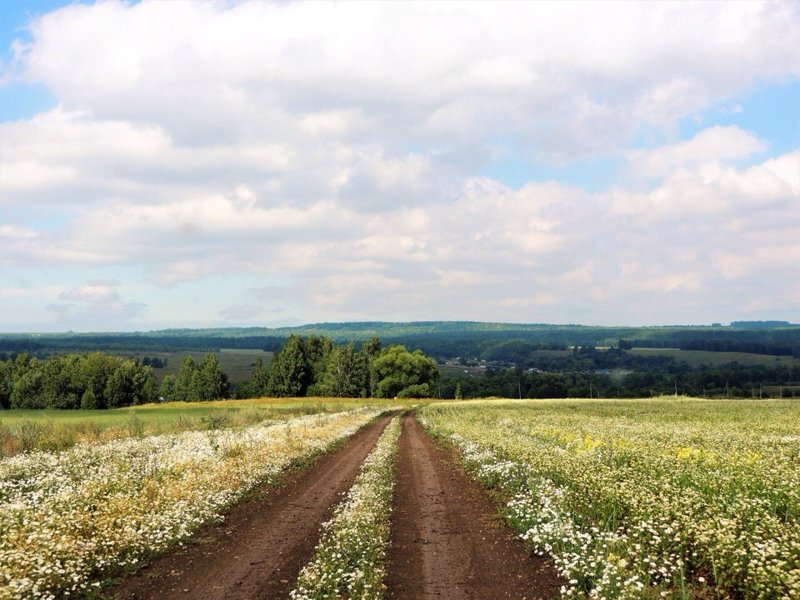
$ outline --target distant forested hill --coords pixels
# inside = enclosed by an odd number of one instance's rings
[[[290,335],[327,337],[336,342],[361,342],[377,336],[387,343],[398,343],[422,349],[425,353],[440,359],[460,357],[482,357],[495,354],[511,342],[541,349],[565,349],[576,346],[618,346],[649,348],[671,348],[725,352],[744,352],[785,356],[800,356],[800,326],[778,321],[741,321],[728,326],[686,326],[608,327],[576,325],[526,324],[447,321],[424,322],[369,322],[309,324],[297,327],[271,328],[173,329],[143,332],[113,333],[0,334],[0,353],[13,354],[24,352],[35,354],[99,351],[114,352],[135,352],[214,351],[223,348],[250,348],[271,351],[278,350]]]

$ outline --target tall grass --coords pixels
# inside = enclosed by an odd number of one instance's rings
[[[0,411],[0,458],[38,450],[61,451],[83,442],[106,442],[111,440],[197,430],[214,430],[249,426],[266,421],[280,421],[303,415],[337,412],[368,404],[381,405],[383,401],[356,399],[269,399],[237,400],[197,403],[179,402],[104,410],[16,410]]]

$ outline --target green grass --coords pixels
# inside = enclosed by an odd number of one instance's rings
[[[634,348],[628,351],[632,354],[651,357],[660,355],[671,357],[678,361],[683,361],[692,366],[697,366],[703,364],[715,366],[735,362],[745,365],[762,365],[773,367],[784,365],[791,366],[800,364],[800,359],[789,356],[780,356],[738,352],[721,352],[694,350],[684,350],[673,348]]]
[[[219,361],[222,369],[228,376],[230,381],[234,383],[240,383],[250,379],[255,361],[260,358],[266,366],[271,362],[273,353],[257,349],[222,349],[218,352],[213,353]],[[177,375],[185,356],[191,356],[196,363],[200,363],[208,352],[143,352],[131,356],[141,359],[145,356],[167,360],[167,367],[153,370],[160,382],[167,374]],[[128,357],[132,355],[121,353]]]

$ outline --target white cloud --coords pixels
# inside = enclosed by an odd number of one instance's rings
[[[800,153],[768,156],[769,140],[736,126],[709,127],[688,140],[677,140],[677,122],[715,105],[735,106],[743,93],[762,83],[800,77],[800,12],[794,3],[505,3],[367,3],[162,2],[71,4],[31,23],[32,42],[17,59],[26,81],[45,84],[59,105],[33,118],[0,123],[1,265],[15,269],[78,268],[121,279],[113,270],[128,267],[164,296],[224,274],[247,290],[266,288],[262,297],[220,299],[207,318],[255,320],[281,306],[307,318],[456,318],[589,321],[614,318],[616,304],[642,319],[658,308],[689,306],[728,290],[735,303],[739,287],[768,272],[772,290],[783,296],[798,253]],[[501,155],[537,166],[568,165],[579,158],[624,156],[630,172],[608,192],[590,193],[577,182],[531,181],[514,189],[486,175],[491,161]],[[121,286],[96,283],[65,289],[52,309],[69,322],[89,323],[92,306],[135,320],[158,308],[124,300]],[[653,129],[660,146],[626,151],[632,140]],[[641,299],[656,296],[670,300],[652,308]],[[282,281],[277,291],[257,280]]]
[[[209,138],[243,139],[249,135],[287,140],[309,135],[359,136],[363,140],[405,144],[409,138],[440,138],[509,135],[535,142],[543,154],[561,155],[614,148],[642,122],[667,125],[675,119],[748,87],[756,78],[798,75],[797,12],[791,3],[682,4],[600,4],[536,3],[498,6],[490,4],[283,4],[277,3],[143,2],[132,5],[111,1],[91,6],[72,5],[46,15],[31,23],[33,42],[24,58],[27,79],[45,82],[69,109],[87,110],[97,119],[159,123],[179,145]]]
[[[145,266],[156,284],[172,286],[221,274],[249,273],[281,277],[295,285],[280,288],[279,304],[302,303],[346,316],[374,307],[388,312],[392,303],[414,302],[424,313],[448,298],[471,311],[495,302],[521,319],[525,306],[552,307],[551,297],[610,299],[635,294],[683,294],[686,298],[769,272],[788,273],[800,259],[798,196],[791,178],[795,152],[747,168],[723,167],[706,173],[704,164],[681,164],[650,192],[615,191],[595,194],[557,182],[530,184],[516,191],[488,178],[469,178],[456,199],[423,207],[399,206],[387,212],[359,215],[331,200],[302,208],[269,204],[246,186],[238,186],[226,194],[187,198],[155,205],[117,203],[100,208],[53,235],[40,233],[35,240],[20,236],[11,240],[20,265],[43,260],[79,265],[94,261]],[[99,282],[63,293],[61,301],[115,300],[116,287]],[[654,150],[668,156],[672,147]]]
[[[627,152],[632,167],[638,174],[649,177],[661,177],[675,173],[676,170],[710,163],[714,164],[733,159],[747,158],[754,154],[765,150],[765,144],[751,133],[742,130],[734,126],[725,127],[715,126],[701,131],[689,140],[667,145],[654,149],[639,149]]]

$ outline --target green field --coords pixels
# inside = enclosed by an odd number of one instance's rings
[[[702,364],[711,365],[721,365],[736,362],[745,365],[763,365],[771,367],[784,366],[794,366],[800,364],[800,358],[739,352],[723,352],[692,350],[683,350],[675,348],[634,348],[628,351],[632,354],[649,357],[656,356],[666,356],[671,357],[678,361],[682,361],[694,367]]]
[[[270,363],[273,353],[257,349],[222,349],[218,352],[213,353],[219,361],[222,369],[228,376],[231,383],[239,383],[250,380],[252,369],[256,361],[259,357],[266,366]],[[145,356],[166,360],[168,365],[164,368],[157,368],[153,370],[160,381],[166,375],[176,375],[180,369],[182,362],[186,356],[191,356],[196,363],[200,363],[207,352],[144,352],[133,356],[141,360]]]

